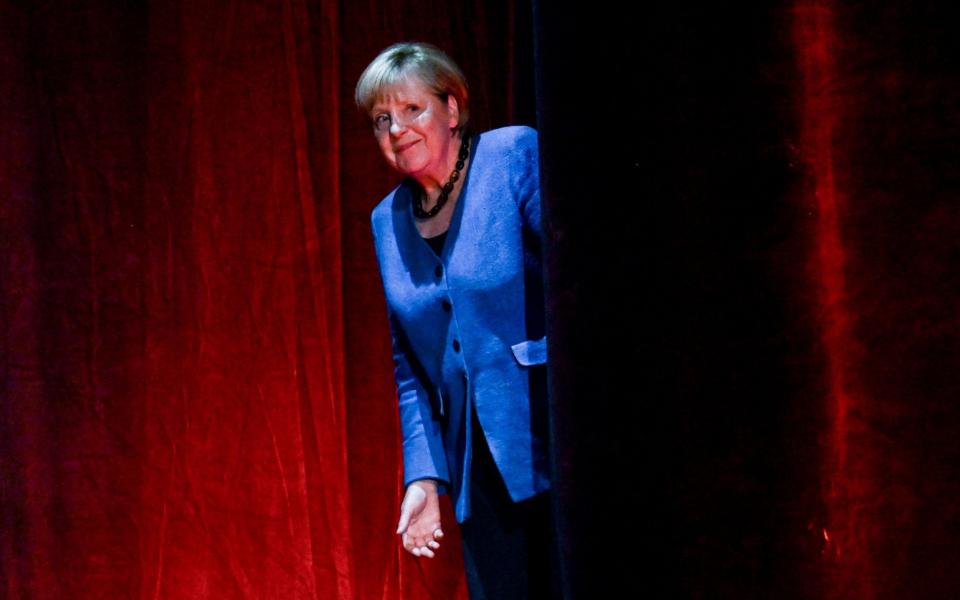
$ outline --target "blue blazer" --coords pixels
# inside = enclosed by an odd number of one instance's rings
[[[544,317],[537,133],[529,127],[508,127],[483,133],[473,140],[472,156],[439,258],[418,233],[412,212],[414,184],[404,181],[378,204],[372,214],[373,235],[389,313],[402,434],[405,484],[424,478],[437,479],[451,491],[458,522],[470,516],[471,410],[475,409],[492,455],[514,502],[548,489]]]

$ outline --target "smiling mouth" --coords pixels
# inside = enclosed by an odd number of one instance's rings
[[[417,140],[397,147],[394,149],[395,154],[399,154],[405,151],[420,141],[421,140]]]

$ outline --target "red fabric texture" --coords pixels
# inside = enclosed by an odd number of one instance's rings
[[[424,39],[448,50],[470,77],[473,129],[533,122],[530,4],[518,2],[168,0],[143,3],[0,0],[0,598],[466,598],[457,529],[447,499],[442,503],[447,541],[434,561],[413,559],[393,535],[401,497],[398,425],[389,338],[369,226],[369,211],[398,180],[379,156],[368,126],[352,106],[352,87],[366,63],[395,40]],[[631,518],[633,506],[593,512],[599,542],[570,548],[569,540],[588,539],[586,519],[571,523],[577,535],[559,541],[573,561],[596,561],[636,579],[670,578],[676,589],[818,598],[945,598],[957,595],[959,512],[956,107],[960,104],[953,55],[945,45],[952,22],[906,2],[884,11],[829,1],[781,3],[782,27],[769,36],[791,48],[790,70],[761,77],[782,78],[796,113],[783,133],[804,176],[780,209],[798,234],[785,242],[784,259],[762,288],[776,293],[759,316],[802,339],[770,340],[751,329],[732,344],[680,349],[659,358],[678,369],[650,387],[702,403],[657,406],[665,430],[695,444],[657,461],[668,465],[648,506],[669,508],[652,520],[667,533],[652,543],[626,533],[650,521]],[[769,264],[780,264],[772,242],[729,241],[706,217],[684,223],[677,238],[707,231],[706,242],[682,255],[692,282],[704,290],[714,281],[700,266],[729,255],[747,264],[749,281]],[[671,105],[664,117],[697,143],[716,143],[717,132],[691,135],[710,89],[686,88],[683,24],[665,29],[678,87],[645,87],[658,100],[641,106]],[[583,96],[550,97],[621,132],[634,104],[589,72]],[[751,470],[761,450],[731,439],[707,418],[737,410],[756,417],[737,430],[785,457],[768,491],[770,472]],[[777,367],[757,386],[752,365],[709,356],[709,348],[790,348],[757,364]],[[704,310],[693,325],[708,325],[702,336],[684,320],[675,339],[713,342],[727,332]],[[603,310],[638,300],[566,280],[560,294],[604,298]],[[724,401],[791,383],[783,397],[752,403],[717,403],[713,380],[726,384]],[[575,165],[603,163],[602,149],[561,146]],[[603,221],[594,215],[624,199],[613,194],[586,206],[582,230]],[[632,553],[614,553],[607,544],[611,513],[620,538],[638,541]],[[677,206],[655,207],[654,215],[672,217],[676,207],[702,218],[701,205],[679,194]],[[654,137],[669,138],[666,157],[689,141],[657,130],[659,113],[635,121],[652,125]],[[595,444],[609,455],[632,455],[607,434]],[[623,142],[648,153],[646,132],[630,130]],[[611,431],[659,424],[619,417]],[[636,188],[629,168],[600,173]],[[703,190],[716,173],[681,173]],[[588,455],[588,438],[574,438],[563,450]],[[623,39],[562,39],[573,48]],[[786,317],[763,316],[782,293]],[[593,488],[582,474],[569,489],[586,496]],[[646,62],[622,65],[627,73],[650,71]],[[720,146],[692,149],[705,162]],[[586,380],[596,363],[572,365]],[[609,364],[603,346],[584,350]]]
[[[960,557],[960,447],[958,440],[960,381],[960,323],[955,315],[960,286],[955,270],[960,251],[960,214],[957,201],[958,110],[960,91],[956,76],[957,55],[946,4],[918,7],[908,2],[891,5],[872,22],[873,8],[823,0],[794,3],[792,27],[800,78],[798,156],[811,176],[805,202],[816,231],[807,266],[824,363],[820,465],[824,520],[810,526],[822,539],[823,598],[943,598],[956,596],[960,587],[956,566]]]
[[[456,522],[445,503],[447,542],[435,561],[417,560],[402,551],[394,534],[400,499],[399,437],[386,319],[369,231],[369,210],[397,182],[378,155],[370,130],[352,105],[352,87],[362,68],[382,47],[401,39],[425,39],[449,49],[471,76],[478,127],[517,122],[516,80],[533,78],[518,72],[512,41],[520,9],[509,2],[489,6],[453,7],[431,2],[376,7],[329,1],[284,0],[276,3],[217,2],[85,3],[0,3],[0,149],[0,251],[0,314],[3,390],[0,406],[0,596],[14,598],[465,598]]]

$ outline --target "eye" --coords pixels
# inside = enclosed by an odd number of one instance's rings
[[[413,114],[417,113],[420,111],[420,107],[418,105],[414,104],[408,104],[406,108],[407,112]]]
[[[375,116],[373,120],[374,124],[377,129],[381,129],[389,125],[390,121],[390,115],[382,113]]]

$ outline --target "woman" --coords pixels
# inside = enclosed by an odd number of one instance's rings
[[[432,558],[442,539],[438,494],[449,490],[462,531],[467,582],[472,598],[544,597],[550,585],[547,455],[545,360],[537,133],[528,127],[508,127],[473,136],[467,134],[468,92],[464,75],[451,59],[431,45],[412,43],[394,45],[381,52],[362,73],[356,88],[356,103],[371,121],[379,148],[390,166],[408,177],[373,209],[372,227],[391,325],[403,444],[405,493],[397,531],[407,552]]]

